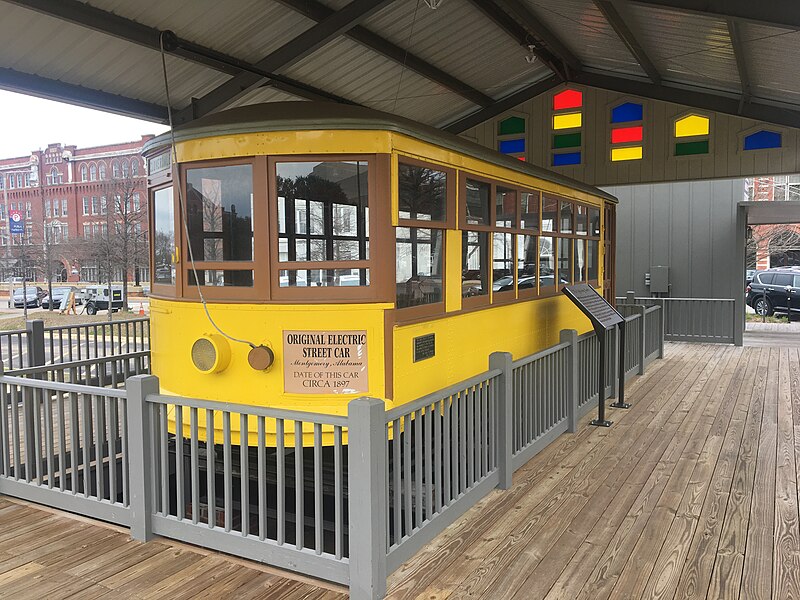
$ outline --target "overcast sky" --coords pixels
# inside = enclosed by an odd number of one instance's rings
[[[167,127],[157,124],[75,106],[4,91],[0,90],[0,111],[2,126],[0,134],[0,158],[27,156],[31,151],[45,148],[50,142],[83,147],[138,140],[143,134],[158,134],[166,131]]]

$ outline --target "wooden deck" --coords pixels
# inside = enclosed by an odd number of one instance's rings
[[[667,344],[667,359],[652,362],[645,376],[632,380],[627,391],[632,410],[610,410],[611,429],[589,428],[587,415],[577,433],[563,435],[515,474],[512,490],[494,491],[389,578],[389,598],[471,598],[533,600],[684,598],[779,600],[800,599],[800,519],[798,513],[798,477],[800,473],[800,348],[733,347],[692,344]],[[259,565],[161,539],[146,544],[130,541],[126,530],[114,529],[0,498],[0,598],[214,598],[346,598],[345,590],[313,581],[291,579]]]
[[[740,348],[729,346],[667,344],[667,359],[653,363],[644,377],[634,379],[628,396],[634,407],[628,411],[613,410],[611,429],[590,428],[585,418],[577,434],[565,434],[515,474],[512,490],[493,492],[389,579],[390,598],[470,598],[532,600],[684,598],[779,600],[800,599],[800,532],[798,528],[798,467],[800,463],[800,349]]]
[[[346,589],[331,585],[324,587],[314,580],[289,578],[276,570],[202,549],[160,539],[145,544],[131,540],[126,530],[0,497],[0,597],[18,600],[95,599],[171,599],[205,598],[214,599],[346,600]]]

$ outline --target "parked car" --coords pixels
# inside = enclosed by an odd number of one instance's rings
[[[21,308],[24,306],[31,307],[40,307],[42,300],[46,293],[41,287],[35,286],[28,286],[25,288],[15,288],[9,296],[8,307]]]
[[[776,312],[790,315],[800,315],[800,267],[783,267],[770,269],[756,273],[752,283],[746,287],[746,303],[753,308],[757,314],[770,316]]]
[[[108,310],[110,305],[112,311],[116,311],[122,309],[123,305],[123,291],[121,286],[111,286],[111,289],[107,286],[93,286],[85,288],[83,299],[86,305],[86,311],[89,315],[93,315],[102,310]]]
[[[747,270],[746,271],[746,285],[750,285],[752,282],[754,277],[757,272],[757,271],[753,269],[749,269]]]
[[[52,301],[49,295],[45,295],[40,306],[49,310],[51,302],[52,302],[53,308],[57,309],[61,308],[61,304],[66,298],[71,291],[75,293],[75,304],[81,304],[82,300],[77,287],[73,286],[67,286],[63,287],[54,287],[52,290]]]

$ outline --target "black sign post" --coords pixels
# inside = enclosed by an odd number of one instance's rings
[[[624,401],[624,317],[589,285],[584,284],[563,287],[563,291],[572,301],[591,321],[599,342],[599,375],[598,418],[590,422],[590,425],[608,427],[613,423],[605,418],[605,407],[606,341],[606,334],[618,326],[620,327],[620,392],[619,401],[611,406],[622,408],[628,408]]]

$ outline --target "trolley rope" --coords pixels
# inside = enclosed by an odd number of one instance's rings
[[[183,196],[181,182],[178,181],[177,189],[182,222],[187,241],[188,255],[198,294],[208,320],[217,332],[230,341],[246,344],[252,348],[258,347],[252,342],[231,336],[220,328],[214,320],[211,315],[199,281],[192,245],[189,238],[188,222],[186,218],[186,211],[185,200]],[[162,67],[166,98],[166,104],[171,143],[172,161],[176,169],[178,164],[171,103],[164,45],[164,37],[169,33],[162,30],[159,39]]]

